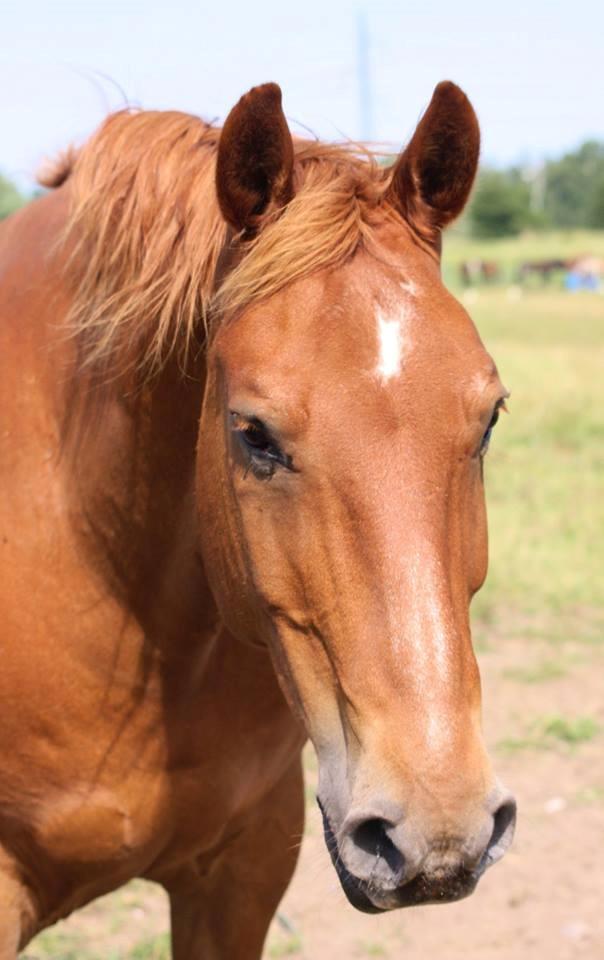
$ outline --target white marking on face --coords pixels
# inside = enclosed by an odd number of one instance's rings
[[[376,312],[378,348],[378,361],[375,372],[384,384],[388,381],[400,375],[403,361],[403,347],[406,351],[409,345],[408,340],[407,322],[415,312],[415,306],[412,301],[416,298],[418,291],[417,285],[411,280],[400,282],[399,286],[405,297],[387,297],[386,306],[378,306]]]
[[[406,281],[402,281],[400,284],[401,289],[408,295],[412,297],[417,296],[417,286],[413,280],[408,280]]]
[[[379,358],[377,372],[383,382],[399,375],[401,369],[402,353],[401,319],[385,317],[379,309],[377,314],[378,330]]]

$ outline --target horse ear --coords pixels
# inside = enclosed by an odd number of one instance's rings
[[[217,196],[221,211],[226,221],[238,231],[253,231],[258,224],[260,216],[271,207],[283,207],[293,196],[293,175],[294,153],[292,140],[281,105],[281,90],[277,84],[269,83],[253,88],[240,99],[230,112],[223,127],[218,146],[216,177]]]
[[[410,142],[396,163],[387,196],[416,230],[436,247],[440,248],[440,230],[460,214],[467,201],[477,171],[480,142],[480,133],[475,111],[460,87],[446,80],[437,85],[431,101]]]

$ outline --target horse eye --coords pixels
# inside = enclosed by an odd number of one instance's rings
[[[487,429],[482,439],[480,449],[480,455],[484,456],[488,449],[491,436],[493,430],[498,421],[503,402],[504,401],[497,402]]]
[[[249,422],[241,430],[241,435],[247,446],[258,452],[269,452],[271,448],[271,442],[268,434],[265,430],[259,423]]]
[[[291,469],[291,458],[282,451],[268,430],[260,420],[253,418],[247,419],[235,411],[231,411],[231,425],[247,459],[249,468],[259,479],[270,479],[273,475],[277,466],[282,466]]]

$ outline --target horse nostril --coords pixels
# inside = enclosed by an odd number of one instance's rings
[[[495,863],[503,856],[511,844],[513,837],[516,819],[516,802],[512,799],[508,799],[501,804],[493,815],[493,830],[487,848],[486,854],[489,864]]]
[[[352,832],[352,840],[359,849],[372,856],[383,859],[393,873],[397,874],[401,872],[404,865],[404,857],[388,835],[387,831],[394,826],[390,822],[377,818],[362,821]]]

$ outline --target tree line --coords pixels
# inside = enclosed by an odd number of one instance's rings
[[[502,170],[487,168],[481,170],[467,215],[466,224],[473,235],[479,237],[513,236],[527,229],[541,229],[604,228],[604,142],[588,141],[556,160],[548,161],[533,169],[514,167]]]
[[[604,228],[604,142],[588,141],[575,150],[530,170],[516,166],[501,170],[490,168],[482,168],[467,214],[464,218],[464,225],[473,236],[485,238],[516,235],[526,229],[571,228]],[[6,177],[0,174],[0,220],[32,199]]]

